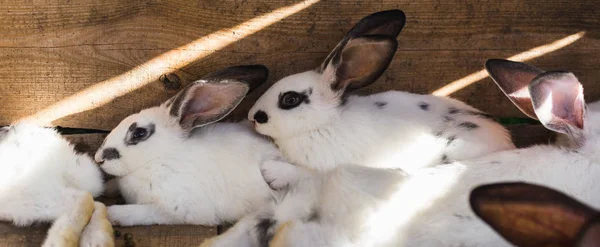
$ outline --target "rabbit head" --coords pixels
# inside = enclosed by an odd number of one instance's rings
[[[338,106],[344,103],[343,93],[369,85],[379,78],[391,62],[397,48],[397,38],[405,23],[405,14],[399,10],[390,10],[375,13],[368,16],[359,21],[325,59],[321,66],[317,69],[288,76],[277,82],[260,97],[249,112],[248,119],[254,122],[255,127],[258,132],[276,139],[294,135],[326,124],[337,116],[340,110]]]
[[[220,71],[212,73],[189,85],[173,97],[159,106],[143,110],[124,119],[106,138],[100,149],[95,153],[95,159],[106,173],[117,176],[124,176],[152,161],[164,159],[177,160],[179,157],[167,157],[175,151],[188,138],[194,129],[205,126],[223,119],[240,103],[247,94],[265,81],[268,76],[268,69],[261,65],[247,65],[230,67]]]
[[[584,204],[560,192],[550,188],[533,184],[514,182],[512,183],[500,183],[481,185],[472,190],[470,197],[470,205],[475,214],[489,225],[506,240],[519,247],[548,246],[574,246],[583,247],[600,246],[600,213]]]
[[[583,93],[583,87],[577,78],[573,73],[564,71],[544,71],[538,68],[522,63],[499,59],[491,59],[486,62],[486,68],[493,80],[514,104],[526,115],[541,122],[547,129],[564,134],[571,140],[580,151],[590,154],[594,160],[599,160],[595,158],[595,149],[600,143],[600,129],[594,123],[600,122],[600,112],[588,112]]]

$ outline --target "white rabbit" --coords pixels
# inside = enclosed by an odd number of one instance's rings
[[[488,115],[464,103],[453,99],[428,95],[421,95],[398,91],[390,91],[366,96],[346,95],[349,91],[370,85],[383,73],[390,63],[397,48],[396,38],[405,24],[405,14],[398,9],[373,13],[359,21],[329,55],[318,69],[288,76],[277,82],[264,93],[250,110],[248,116],[257,131],[272,138],[286,159],[291,163],[323,171],[333,168],[340,164],[359,164],[374,167],[401,168],[408,172],[435,164],[478,157],[485,154],[515,148],[507,131]],[[267,172],[266,178],[281,176],[286,174],[271,174]]]
[[[486,67],[495,81],[516,105],[529,116],[538,118],[548,129],[568,135],[578,147],[574,150],[548,145],[498,152],[479,158],[421,169],[410,174],[401,174],[399,179],[385,179],[391,176],[364,172],[357,174],[375,174],[364,181],[357,179],[347,179],[341,182],[329,184],[330,188],[321,188],[322,193],[318,196],[297,189],[289,192],[291,198],[305,197],[301,200],[295,199],[286,204],[287,197],[280,200],[271,211],[270,226],[266,229],[259,227],[249,228],[244,226],[244,222],[264,222],[265,213],[246,219],[222,236],[206,242],[206,246],[222,246],[229,241],[249,243],[248,246],[259,246],[251,243],[266,243],[274,233],[271,244],[278,246],[314,246],[321,244],[332,246],[504,246],[510,245],[481,220],[477,219],[469,206],[469,195],[472,189],[482,184],[521,181],[542,185],[563,191],[595,207],[600,207],[600,179],[600,155],[597,150],[600,145],[600,112],[589,112],[586,116],[582,85],[572,73],[556,71],[548,72],[520,63],[495,59],[487,62]],[[285,172],[300,174],[298,184],[302,188],[306,172],[296,167]],[[320,215],[323,221],[308,220],[312,214]],[[397,171],[381,170],[380,173],[398,173]],[[311,213],[303,208],[310,208],[317,211]],[[347,224],[349,218],[356,224]],[[317,202],[313,198],[326,198]],[[384,196],[376,196],[378,191]],[[307,202],[303,206],[297,202]],[[509,217],[500,213],[500,217]],[[369,194],[373,199],[369,202]]]
[[[97,166],[87,154],[77,154],[70,143],[64,139],[54,130],[25,123],[21,123],[0,129],[0,220],[13,222],[16,226],[28,226],[35,222],[54,222],[42,246],[114,246],[113,230],[106,217],[106,209],[102,203],[94,202],[93,197],[101,195],[103,188],[102,174]]]
[[[255,133],[247,122],[235,123],[215,123],[229,114],[242,100],[249,91],[264,82],[269,74],[267,68],[261,65],[231,67],[211,74],[191,84],[169,100],[159,106],[143,110],[124,119],[107,137],[94,157],[105,172],[117,177],[120,191],[128,205],[116,205],[108,207],[108,217],[112,224],[126,226],[160,224],[192,224],[213,225],[235,221],[272,199],[275,193],[264,180],[259,166],[270,162],[279,163],[279,152],[269,140]]]
[[[543,186],[525,183],[493,183],[479,186],[472,191],[470,197],[470,204],[475,213],[508,241],[520,247],[555,246],[570,246],[585,247],[600,246],[600,212],[558,191]]]
[[[364,230],[369,230],[370,225],[362,221],[366,215],[378,210],[382,202],[386,201],[406,173],[398,169],[385,169],[351,165],[345,165],[323,172],[310,171],[304,168],[292,166],[295,170],[298,180],[283,197],[277,198],[276,203],[266,205],[260,210],[243,218],[224,234],[205,241],[201,246],[223,247],[233,246],[349,246],[355,242],[353,235],[365,234]]]

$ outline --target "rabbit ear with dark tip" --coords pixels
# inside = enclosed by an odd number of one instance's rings
[[[553,131],[566,134],[576,143],[581,145],[584,139],[583,132],[585,113],[585,103],[583,95],[583,87],[576,77],[571,72],[557,71],[545,71],[523,63],[499,59],[491,59],[486,62],[486,68],[493,80],[508,97],[523,113],[532,118],[537,119],[547,128]]]
[[[528,87],[533,79],[544,72],[543,70],[523,63],[500,59],[488,59],[485,64],[486,69],[493,80],[506,96],[525,114],[530,118],[537,119],[537,117],[534,111]]]
[[[470,204],[475,214],[483,220],[498,233],[508,241],[517,246],[524,247],[557,246],[574,246],[579,240],[580,230],[589,220],[599,213],[595,210],[560,192],[543,186],[524,183],[499,183],[478,186],[470,193]]]
[[[250,90],[263,83],[267,79],[268,71],[263,65],[251,65],[249,66],[236,66],[212,73],[189,85],[172,98],[165,103],[165,107],[167,107],[171,116],[177,118],[178,122],[183,129],[189,131],[195,128],[219,121],[225,117],[236,108]]]
[[[393,37],[397,37],[406,23],[406,17],[405,13],[401,10],[397,9],[393,9],[374,13],[367,16],[358,21],[348,32],[346,36],[348,38],[354,38],[359,36],[368,35],[385,35]]]
[[[363,18],[349,30],[345,36],[336,46],[326,58],[318,69],[319,72],[323,72],[329,65],[333,57],[338,56],[341,51],[348,41],[354,38],[367,35],[379,35],[391,37],[395,39],[399,34],[403,28],[406,22],[406,17],[404,12],[397,9],[384,11],[374,13]]]
[[[267,80],[269,73],[268,69],[263,65],[243,65],[239,66],[234,66],[218,71],[209,74],[204,76],[201,80],[211,83],[220,83],[229,80],[233,80],[244,83],[248,85],[249,89],[248,93],[250,93],[260,86]]]
[[[369,85],[377,80],[389,66],[397,48],[397,41],[393,38],[389,36],[375,35],[366,35],[349,40],[345,45],[331,60],[329,64],[322,73],[322,82],[330,84],[330,88],[335,91],[348,92]]]

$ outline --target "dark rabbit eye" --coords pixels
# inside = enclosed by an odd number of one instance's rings
[[[126,136],[124,141],[126,145],[135,145],[150,138],[155,132],[155,125],[152,123],[142,127],[137,127],[140,126],[136,123],[132,123],[129,128]]]
[[[292,91],[290,91],[285,93],[279,97],[279,107],[282,109],[286,110],[294,108],[301,104],[302,102],[306,100],[307,96],[304,94]]]
[[[133,131],[132,136],[132,138],[138,140],[144,138],[148,133],[148,131],[146,129],[142,128],[137,128]]]

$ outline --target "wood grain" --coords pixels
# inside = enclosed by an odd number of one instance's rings
[[[401,8],[407,13],[408,23],[399,38],[399,48],[391,67],[378,82],[357,93],[371,93],[394,89],[420,93],[430,93],[450,82],[482,69],[486,58],[507,57],[581,31],[586,32],[584,37],[570,46],[530,61],[534,65],[547,69],[573,70],[585,85],[585,93],[588,100],[600,99],[600,88],[594,81],[599,75],[600,45],[598,28],[600,21],[596,11],[600,4],[596,1],[429,1],[385,0],[363,1],[327,1],[323,0],[254,34],[179,69],[176,73],[183,75],[185,83],[217,69],[236,64],[263,63],[271,69],[269,84],[286,75],[315,68],[355,22],[369,13],[386,9]],[[5,1],[0,6],[0,77],[0,124],[5,124],[38,112],[49,105],[92,85],[125,73],[159,55],[221,29],[235,26],[257,16],[299,2],[290,0],[202,1],[93,1],[89,0],[75,1],[49,0]],[[149,78],[153,82],[95,109],[58,119],[52,123],[65,126],[111,129],[123,118],[146,107],[156,105],[173,95],[177,90],[168,90],[155,78]],[[499,116],[522,116],[487,78],[452,95],[478,108]],[[248,97],[229,119],[244,119],[248,108],[269,85],[265,85]]]

